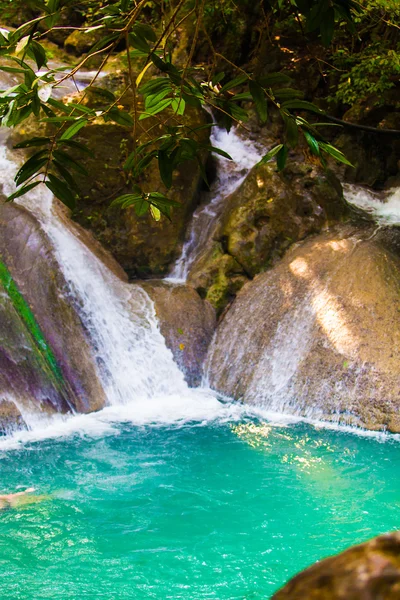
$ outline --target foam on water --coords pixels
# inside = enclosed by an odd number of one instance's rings
[[[232,161],[215,154],[217,169],[216,180],[212,186],[209,195],[209,201],[200,205],[194,213],[188,230],[188,234],[182,250],[182,254],[177,261],[168,279],[174,282],[186,282],[190,269],[204,248],[207,242],[211,239],[218,224],[218,220],[224,204],[224,200],[240,186],[251,169],[263,156],[262,146],[240,136],[234,127],[229,133],[224,129],[214,125],[210,138],[211,145],[225,151],[232,157]]]
[[[137,423],[154,422],[172,423],[176,421],[213,419],[223,411],[222,406],[213,393],[189,389],[159,330],[153,303],[145,291],[141,287],[123,282],[75,236],[74,232],[68,228],[55,209],[52,196],[46,188],[40,186],[21,199],[22,204],[37,217],[54,245],[54,251],[60,267],[69,285],[68,293],[90,335],[96,365],[110,406],[116,407],[109,413],[119,421],[127,415]],[[60,427],[62,431],[72,431],[82,423],[98,423],[98,417],[74,417],[74,424],[67,418],[58,417],[51,420],[51,428],[47,417],[28,414],[22,413],[34,435],[50,435],[48,429],[55,431]],[[13,179],[17,166],[6,156],[6,151],[3,147],[0,152],[0,184],[7,195],[14,190]],[[17,435],[22,439],[30,436],[25,432]]]

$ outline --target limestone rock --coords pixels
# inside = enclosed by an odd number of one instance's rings
[[[89,177],[79,179],[83,200],[73,216],[80,224],[92,231],[94,235],[115,258],[131,278],[144,278],[164,275],[179,251],[179,246],[183,239],[187,223],[194,209],[197,199],[197,192],[201,181],[199,164],[195,161],[187,162],[176,170],[171,190],[167,190],[161,181],[156,160],[145,172],[140,183],[144,191],[158,191],[179,202],[181,206],[173,209],[171,222],[163,216],[158,223],[148,214],[138,218],[133,208],[123,210],[118,207],[110,207],[111,201],[118,196],[131,191],[131,185],[127,180],[127,173],[122,168],[128,153],[133,149],[130,134],[124,127],[110,123],[89,125],[80,132],[79,141],[86,143],[93,152],[93,157],[79,155],[79,159],[89,172]],[[185,117],[186,123],[193,127],[206,123],[206,116],[193,109]],[[153,124],[150,119],[142,122],[150,128]],[[209,134],[206,130],[204,142]]]
[[[49,386],[43,386],[43,396],[40,391],[39,379],[35,376],[32,383],[28,374],[26,378],[37,392],[31,396],[40,404],[46,400],[55,410],[66,411],[70,405],[80,412],[89,412],[103,407],[105,402],[104,392],[99,380],[86,334],[70,296],[70,292],[53,251],[52,245],[40,224],[27,210],[20,206],[8,203],[0,205],[0,257],[7,267],[14,281],[25,300],[52,353],[62,374],[62,390],[49,390]],[[20,364],[25,359],[22,352],[20,359],[15,353],[16,349],[12,348],[2,351],[2,359],[7,360],[9,365],[15,364],[14,377],[18,381]],[[7,324],[11,322],[5,313],[4,329],[9,332]],[[17,330],[21,328],[17,321],[15,326]],[[28,370],[32,370],[31,364],[27,366]],[[33,385],[36,380],[38,385]]]
[[[260,403],[272,410],[338,421],[377,430],[387,428],[392,431],[400,431],[400,376],[398,368],[400,357],[400,259],[373,237],[373,231],[369,226],[364,229],[348,226],[339,226],[331,231],[312,238],[290,250],[279,264],[245,285],[220,324],[210,349],[207,362],[210,382],[213,388],[227,395],[252,403]]]
[[[347,212],[347,208],[343,200],[340,184],[333,174],[323,172],[311,164],[297,160],[291,161],[283,173],[277,173],[272,165],[261,165],[254,167],[240,187],[227,199],[220,225],[208,252],[203,254],[193,268],[189,276],[189,282],[220,311],[233,298],[246,280],[267,269],[279,259],[291,244],[303,239],[308,235],[321,231],[325,227],[344,218]]]
[[[330,557],[314,565],[297,575],[272,597],[272,600],[396,600],[400,597],[400,533],[396,532],[377,537],[363,544],[352,547],[336,556]]]
[[[167,282],[146,282],[143,286],[154,302],[161,332],[174,356],[175,361],[183,372],[187,383],[191,386],[198,386],[201,381],[203,364],[210,341],[214,332],[216,323],[215,312],[211,305],[207,302],[202,300],[194,289],[184,285],[174,285]]]
[[[26,425],[20,411],[16,405],[12,402],[8,400],[0,400],[0,434],[7,434],[11,432],[16,430],[25,428]]]

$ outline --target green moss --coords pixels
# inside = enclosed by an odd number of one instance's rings
[[[4,263],[0,260],[0,281],[5,289],[16,311],[24,323],[34,341],[38,351],[41,357],[49,368],[59,383],[63,383],[63,376],[57,362],[53,352],[46,340],[29,306],[20,292],[9,271]]]

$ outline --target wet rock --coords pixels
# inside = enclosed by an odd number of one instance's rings
[[[87,53],[102,37],[105,32],[93,31],[90,32],[75,30],[67,36],[64,42],[64,48],[66,52],[74,55],[75,56],[80,56]]]
[[[272,165],[261,165],[254,167],[238,190],[227,199],[219,228],[209,251],[201,256],[190,272],[189,282],[220,311],[236,294],[245,281],[270,267],[280,258],[290,245],[344,218],[348,211],[342,196],[341,184],[331,172],[327,173],[307,162],[297,160],[290,162],[283,173],[277,173]]]
[[[261,403],[269,409],[356,425],[376,430],[400,431],[400,378],[398,367],[400,356],[400,291],[399,287],[400,259],[373,237],[373,228],[362,229],[349,226],[338,226],[332,231],[313,237],[290,250],[277,265],[245,285],[220,324],[210,349],[207,361],[210,384],[218,391],[250,403]]]
[[[314,565],[297,575],[272,597],[272,600],[396,600],[400,597],[400,533],[396,532],[377,537],[363,544],[352,547],[336,556],[330,557]]]
[[[166,282],[147,282],[142,285],[154,302],[157,316],[160,324],[160,329],[166,341],[167,347],[172,351],[175,361],[183,372],[187,382],[191,387],[200,385],[204,361],[216,324],[215,312],[211,305],[200,298],[196,291],[188,286],[170,284]]]
[[[186,226],[197,202],[197,193],[201,181],[199,164],[195,161],[187,162],[176,170],[171,190],[167,190],[161,181],[158,168],[157,161],[153,161],[139,183],[144,191],[155,191],[160,192],[180,203],[181,207],[173,208],[171,221],[163,217],[157,222],[148,214],[138,218],[133,208],[123,210],[118,207],[110,207],[111,201],[118,196],[131,191],[131,185],[127,180],[127,175],[123,168],[126,157],[132,149],[132,142],[130,132],[118,125],[108,123],[90,125],[80,132],[80,140],[88,145],[93,152],[93,157],[78,157],[89,173],[89,177],[80,179],[83,200],[74,215],[75,219],[86,228],[90,229],[103,246],[108,249],[131,278],[141,278],[154,277],[166,274],[171,263],[177,255],[184,236]],[[184,122],[193,127],[206,123],[206,115],[194,110],[189,110]],[[150,128],[153,124],[150,119],[142,122]],[[206,130],[204,142],[209,134]]]
[[[44,404],[63,412],[71,407],[81,412],[89,412],[103,407],[105,403],[104,392],[100,383],[86,334],[74,306],[75,301],[68,285],[63,276],[55,256],[52,245],[38,221],[22,207],[15,204],[0,204],[0,255],[29,308],[43,338],[36,340],[36,345],[43,346],[43,339],[56,360],[56,369],[60,369],[60,377],[55,387],[49,384],[44,385],[38,374],[36,364],[32,366],[29,356],[36,354],[27,347],[25,355],[23,332],[19,333],[21,342],[11,347],[3,346],[1,360],[10,366],[0,369],[4,376],[19,381],[18,371],[26,364],[27,374],[22,377],[21,389],[25,386],[25,382],[29,383],[25,396],[31,391],[34,403],[42,409]],[[5,324],[10,322],[5,313],[3,322],[11,344],[15,338]],[[15,320],[15,330],[21,329],[21,325]],[[27,336],[34,325],[29,324]],[[46,364],[53,361],[47,355]]]
[[[13,431],[26,428],[25,422],[18,407],[11,401],[2,399],[0,402],[0,435],[8,434]]]

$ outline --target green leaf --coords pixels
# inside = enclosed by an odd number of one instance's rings
[[[153,95],[158,93],[166,89],[172,91],[172,87],[170,82],[168,78],[164,77],[160,77],[149,81],[139,87],[139,92],[145,96],[149,95]]]
[[[152,42],[156,42],[157,40],[157,36],[154,30],[150,25],[143,23],[136,23],[134,27],[134,31],[141,34],[144,38]]]
[[[321,40],[324,46],[330,46],[333,38],[334,33],[335,21],[335,11],[333,7],[330,7],[324,14],[324,16],[320,24],[320,28]]]
[[[68,106],[61,102],[50,97],[47,103],[54,108],[55,108],[68,115],[71,113],[72,109]]]
[[[161,211],[155,206],[154,205],[150,205],[150,212],[154,220],[158,222],[159,220],[160,222],[161,215]]]
[[[88,175],[87,170],[83,166],[70,156],[61,150],[58,149],[54,151],[53,155],[59,162],[65,166],[69,165],[69,167],[74,169],[83,175]]]
[[[291,109],[304,110],[314,112],[318,114],[323,114],[323,110],[322,112],[317,106],[310,102],[302,100],[289,100],[291,101],[287,101],[282,104],[282,108]]]
[[[112,201],[110,206],[115,206],[120,205],[124,208],[126,208],[137,202],[143,198],[143,194],[138,186],[134,186],[134,193],[129,193],[118,197]]]
[[[93,152],[85,145],[81,143],[74,140],[70,140],[62,139],[57,142],[59,146],[63,145],[67,145],[67,146],[80,151],[84,152],[88,155],[93,156]]]
[[[278,171],[279,171],[283,170],[286,164],[286,162],[288,154],[288,148],[284,145],[279,151],[276,156],[276,160]]]
[[[203,146],[204,149],[210,152],[217,154],[226,158],[229,160],[233,160],[231,156],[226,152],[222,150],[219,148],[211,146]]]
[[[129,39],[131,44],[136,48],[145,53],[150,53],[150,47],[146,40],[144,36],[140,34],[140,32],[136,30],[136,31],[137,32],[133,31],[129,34]]]
[[[185,110],[185,100],[182,98],[174,98],[171,103],[171,107],[175,114],[182,116],[184,114]]]
[[[171,93],[172,89],[170,88],[165,88],[159,92],[155,94],[150,94],[145,97],[145,110],[151,109],[152,108],[157,105],[159,101],[163,100],[167,95]]]
[[[173,99],[169,98],[165,98],[167,99],[162,100],[156,105],[150,109],[144,112],[140,115],[139,120],[143,120],[147,118],[155,115],[162,111],[171,105]]]
[[[291,83],[292,79],[288,76],[282,73],[273,73],[258,77],[256,81],[264,88],[269,87],[276,85],[286,85]]]
[[[249,89],[255,103],[256,108],[260,119],[261,124],[266,123],[268,116],[268,111],[267,100],[263,89],[258,83],[254,81],[249,81]]]
[[[135,211],[138,217],[145,215],[148,210],[149,210],[150,206],[149,202],[148,202],[142,198],[137,202],[135,204]]]
[[[75,135],[84,127],[86,126],[88,122],[87,119],[80,119],[77,121],[72,125],[66,129],[62,135],[61,134],[60,140],[64,140],[72,138]]]
[[[173,162],[170,157],[165,151],[159,150],[158,153],[158,164],[161,178],[163,182],[168,189],[171,187],[172,183],[173,167],[174,167]]]
[[[120,110],[114,107],[108,111],[104,116],[105,120],[111,120],[117,123],[126,127],[131,127],[134,125],[134,121],[132,117],[128,112]]]
[[[319,143],[320,147],[328,154],[337,160],[337,161],[352,167],[354,167],[354,165],[349,161],[348,160],[343,153],[333,146],[327,143],[321,142]]]
[[[295,118],[291,117],[292,116],[286,117],[288,116],[283,115],[285,126],[285,137],[286,141],[291,148],[295,148],[298,143],[298,136],[299,138],[298,127]]]
[[[25,194],[37,186],[41,183],[40,181],[36,181],[36,182],[26,185],[21,188],[20,188],[15,192],[7,197],[6,201],[9,202]]]
[[[50,142],[50,138],[46,137],[36,137],[25,140],[19,143],[14,146],[14,149],[19,149],[38,146],[42,146],[46,145]]]
[[[34,175],[39,172],[42,167],[47,163],[48,159],[48,149],[42,150],[36,153],[25,162],[16,174],[14,179],[17,185],[20,185]]]
[[[94,86],[90,86],[90,92],[96,94],[96,95],[104,97],[104,99],[109,101],[111,102],[115,101],[115,94],[110,91],[107,89],[100,87]]]
[[[37,65],[39,71],[42,67],[42,66],[46,65],[47,60],[46,56],[46,52],[43,46],[36,41],[32,40],[29,45],[29,54],[31,54],[35,61]]]
[[[119,37],[119,33],[113,33],[109,35],[108,35],[103,38],[102,38],[92,46],[90,50],[90,54],[107,46],[112,42],[116,41]]]
[[[305,137],[312,154],[316,155],[314,156],[319,156],[320,154],[320,150],[318,141],[308,132],[307,131],[303,131],[303,133]]]
[[[69,116],[66,116],[62,117],[47,117],[40,120],[40,122],[58,123],[62,123],[70,121],[76,121],[76,117]]]
[[[45,182],[45,184],[55,196],[69,208],[72,210],[75,208],[76,204],[75,195],[72,193],[67,184],[52,174],[48,174],[48,181]]]
[[[258,164],[261,165],[266,163],[270,161],[273,157],[277,155],[283,147],[283,144],[279,144],[271,149],[259,162]]]
[[[78,193],[79,193],[79,186],[78,186],[70,172],[60,163],[56,160],[53,160],[53,163],[56,168],[62,177],[64,178],[68,185]]]
[[[249,76],[247,74],[243,74],[226,83],[222,88],[221,87],[220,93],[224,93],[232,89],[241,85],[249,80]]]
[[[301,99],[304,97],[304,93],[299,90],[294,89],[290,88],[281,88],[273,91],[276,98],[280,101],[292,100],[297,99]]]

